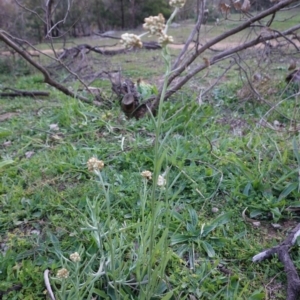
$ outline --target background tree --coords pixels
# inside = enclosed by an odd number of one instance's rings
[[[39,0],[17,0],[14,2],[7,2],[3,0],[0,3],[3,16],[2,23],[6,20],[17,20],[14,25],[10,24],[10,32],[17,36],[33,41],[35,40],[40,42],[50,29],[52,37],[58,37],[66,34],[73,37],[84,36],[90,35],[93,32],[102,32],[115,29],[135,28],[143,22],[144,18],[150,15],[156,15],[161,11],[167,18],[170,14],[170,8],[167,0],[158,0],[154,1],[148,0],[95,0],[84,2],[77,0],[64,0],[60,1],[54,0],[49,1]],[[12,14],[18,15],[18,18],[14,18]],[[1,28],[5,29],[4,23]]]

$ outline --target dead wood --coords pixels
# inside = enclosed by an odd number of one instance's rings
[[[161,49],[161,45],[157,42],[156,41],[144,42],[143,40],[142,48],[149,50],[154,50]],[[121,40],[121,38],[120,37],[116,37],[111,35],[104,34],[100,34],[94,33],[96,35],[104,38],[108,38],[112,39]],[[126,52],[134,50],[132,49],[128,50]]]
[[[300,279],[295,266],[290,256],[289,252],[293,245],[296,243],[297,239],[300,235],[300,224],[298,224],[290,233],[284,241],[279,245],[268,249],[261,252],[253,257],[252,260],[254,262],[258,262],[262,261],[266,259],[270,259],[275,254],[277,254],[278,258],[284,266],[284,270],[287,276],[287,300],[295,300],[299,299],[300,295]]]
[[[200,31],[205,11],[205,0],[197,7],[198,20],[179,56],[175,61],[168,76],[167,89],[164,100],[169,98],[200,72],[207,69],[223,60],[228,59],[247,49],[261,45],[265,45],[272,40],[282,38],[287,42],[292,45],[299,51],[297,43],[293,42],[291,38],[287,38],[287,35],[293,35],[300,27],[298,24],[282,32],[261,25],[261,20],[271,15],[271,19],[268,25],[271,25],[276,12],[294,3],[298,2],[298,0],[283,0],[275,4],[270,8],[263,11],[254,16],[247,14],[247,19],[237,26],[225,32],[203,44],[200,40]],[[86,84],[78,74],[85,68],[92,68],[91,65],[86,63],[86,53],[93,52],[103,55],[115,55],[132,51],[139,51],[135,49],[114,49],[83,44],[65,50],[56,58],[51,58],[63,68],[66,70],[88,90]],[[141,98],[137,91],[129,89],[125,92],[119,92],[124,88],[123,83],[119,82],[117,87],[112,87],[119,96],[121,108],[128,117],[134,117],[139,118],[144,115],[150,110],[154,114],[158,107],[163,89],[163,83],[159,88],[158,95],[145,100],[141,104]],[[77,98],[85,102],[92,103],[89,99],[73,92],[60,83],[53,79],[54,76],[50,73],[49,69],[42,66],[30,57],[27,50],[26,51],[19,46],[13,37],[3,30],[0,30],[0,39],[8,46],[15,51],[44,75],[44,81],[69,96]],[[250,37],[244,42],[228,48],[212,56],[204,57],[204,52],[211,49],[215,46],[229,37],[241,32],[246,29],[254,27],[261,27],[254,38]],[[156,42],[143,42],[143,48],[148,49],[159,49],[162,47]],[[120,38],[103,34],[103,35],[96,34],[104,38],[111,38],[119,40]],[[204,63],[195,62],[202,55]]]
[[[34,91],[20,90],[9,88],[4,88],[3,91],[8,90],[14,91],[12,92],[0,92],[0,97],[30,97],[45,96],[49,96],[50,94],[50,92],[44,91]]]
[[[295,82],[299,83],[300,81],[300,69],[296,69],[298,70],[295,70],[289,74],[286,78],[286,82]]]
[[[59,57],[59,59],[75,58],[83,51],[90,52],[94,52],[103,55],[108,55],[112,56],[115,55],[128,53],[133,51],[137,51],[137,49],[123,49],[125,48],[117,49],[105,49],[104,47],[94,46],[94,47],[88,44],[82,44],[71,48],[67,48],[63,50],[63,51]],[[149,50],[154,50],[161,49],[161,47],[159,43],[153,41],[151,42],[143,42],[143,46],[142,48]]]
[[[65,94],[74,98],[80,99],[80,100],[90,104],[92,104],[92,101],[91,101],[87,98],[79,95],[71,91],[67,88],[52,78],[47,70],[41,65],[31,58],[31,57],[28,53],[18,46],[4,30],[0,30],[0,40],[1,40],[8,46],[14,50],[20,55],[28,62],[43,74],[44,78],[44,82],[54,87]]]
[[[155,101],[155,96],[149,98],[141,102],[141,96],[137,90],[136,85],[129,79],[122,79],[120,73],[116,74],[108,74],[108,75],[112,85],[112,90],[118,97],[121,109],[128,118],[134,118],[139,119],[143,117],[150,112],[155,115],[156,111],[152,108],[154,99]]]
[[[200,27],[197,27],[192,33],[193,37],[192,36],[187,39],[190,44],[194,37],[195,39],[193,48],[188,51],[188,47],[184,47],[184,51],[182,51],[172,67],[172,72],[168,80],[168,89],[164,98],[166,100],[179,90],[192,78],[200,72],[221,61],[235,54],[258,45],[265,42],[284,37],[293,34],[299,30],[300,25],[298,24],[282,32],[279,32],[271,30],[269,34],[264,36],[260,35],[247,42],[241,44],[225,50],[218,53],[203,63],[199,64],[184,76],[181,76],[183,72],[186,72],[188,66],[192,66],[197,58],[207,50],[211,48],[227,38],[253,26],[257,22],[268,16],[272,15],[278,11],[296,2],[296,0],[284,0],[286,1],[281,1],[270,8],[263,11],[255,16],[249,17],[246,21],[232,29],[225,32],[209,41],[203,45],[199,42],[199,31]],[[159,93],[154,102],[153,109],[157,108],[163,87],[159,87]],[[202,6],[199,9],[197,25],[201,24],[202,16]],[[299,51],[297,45],[295,50]]]

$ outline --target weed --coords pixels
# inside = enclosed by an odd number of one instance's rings
[[[270,107],[252,99],[243,104],[236,94],[237,88],[243,85],[230,73],[229,81],[222,84],[199,106],[196,101],[197,93],[187,89],[168,102],[160,105],[159,125],[157,119],[125,120],[116,105],[101,110],[53,91],[49,100],[18,98],[11,101],[0,99],[1,113],[15,113],[0,125],[0,289],[2,299],[45,299],[45,288],[42,275],[46,269],[50,270],[50,281],[57,297],[64,299],[119,299],[251,299],[264,299],[271,295],[279,299],[285,299],[283,288],[285,277],[281,266],[276,258],[257,266],[250,262],[254,254],[277,243],[298,218],[299,198],[299,137],[297,132],[283,131],[262,126],[260,120],[264,115],[270,123],[277,120],[288,127],[289,119],[278,119],[279,112],[270,111]],[[123,64],[125,74],[150,79],[161,72],[161,63],[158,69],[150,68],[152,54],[141,51],[125,57],[135,58],[133,62]],[[280,91],[268,99],[276,103],[280,101],[279,113],[289,117],[298,104],[293,90],[287,90],[283,97]],[[41,89],[41,76],[34,75],[15,79],[16,88]],[[105,165],[100,173],[89,173],[86,163],[91,156],[101,158]],[[254,227],[243,219],[242,213],[246,209],[247,217],[261,221],[261,227]],[[152,172],[152,179],[140,176],[145,169]],[[146,71],[139,63],[143,58],[150,65]],[[81,261],[73,261],[69,256],[78,252]],[[116,62],[124,61],[124,56],[111,58]],[[97,85],[108,88],[106,82],[97,81]],[[57,124],[58,131],[51,129],[50,124]],[[273,223],[280,225],[281,229],[272,228]],[[299,265],[296,252],[292,258]],[[68,273],[57,272],[66,269]]]

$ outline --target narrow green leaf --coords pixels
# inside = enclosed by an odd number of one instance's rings
[[[264,293],[260,291],[257,291],[253,293],[248,299],[249,300],[261,300],[265,299],[265,295],[266,297],[265,293]]]
[[[209,257],[211,258],[215,256],[215,252],[212,246],[208,243],[205,241],[203,241],[202,240],[201,245],[206,252]]]
[[[282,156],[282,163],[285,164],[286,164],[288,157],[288,149],[286,148],[283,153]]]
[[[243,193],[245,196],[249,196],[250,192],[252,188],[252,184],[249,182],[248,182],[244,189]]]
[[[296,157],[298,164],[299,168],[300,166],[300,154],[299,147],[298,147],[296,139],[294,137],[293,142],[293,148],[294,156]]]
[[[60,243],[59,242],[58,238],[53,234],[51,234],[53,233],[49,231],[48,230],[47,235],[51,242],[54,248],[56,253],[60,255],[61,255]]]
[[[225,213],[221,215],[220,215],[209,224],[211,225],[205,225],[203,229],[202,236],[204,237],[206,236],[212,231],[216,228],[221,225],[223,225],[229,222],[230,221],[231,213],[232,212],[227,212],[229,213]]]
[[[263,210],[255,209],[253,210],[251,210],[250,213],[250,218],[256,218],[256,217],[261,215],[265,212]]]
[[[179,221],[184,222],[184,219],[182,215],[177,212],[173,210],[172,209],[171,214],[172,216]]]
[[[171,291],[167,293],[161,300],[167,300],[171,299],[173,295],[173,291]]]
[[[10,131],[6,129],[2,129],[1,127],[0,132],[0,138],[5,138],[10,135],[11,135],[11,131]]]
[[[282,176],[274,185],[276,187],[281,183],[285,181],[289,178],[291,178],[295,173],[299,173],[298,172],[297,168],[296,170],[292,170],[292,171]]]
[[[93,293],[99,296],[104,298],[105,299],[109,299],[109,298],[105,292],[95,288],[93,289]]]
[[[34,253],[35,254],[37,249],[33,250],[30,250],[22,252],[18,254],[16,260],[19,261],[26,259],[30,257],[34,257]]]
[[[0,169],[4,168],[4,167],[12,164],[15,162],[11,159],[6,159],[2,161],[0,161]]]
[[[292,192],[298,188],[298,183],[294,182],[292,183],[287,186],[286,187],[281,193],[278,198],[278,201],[283,200],[281,199],[285,198]]]
[[[190,217],[191,223],[194,227],[196,227],[198,223],[198,216],[196,210],[190,207],[188,209]]]
[[[155,294],[162,295],[167,289],[168,288],[165,282],[161,281],[160,281],[156,287],[155,290]],[[158,273],[157,274],[157,278],[159,278]],[[159,268],[156,270],[159,271]],[[153,277],[153,274],[152,275]]]
[[[188,241],[190,238],[190,236],[189,235],[177,234],[173,234],[175,235],[171,236],[171,245],[173,245],[181,243],[188,242]]]
[[[196,229],[194,225],[190,223],[187,223],[186,226],[186,230],[190,233],[194,233],[194,232]]]

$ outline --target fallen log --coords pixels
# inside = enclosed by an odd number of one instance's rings
[[[45,96],[49,96],[50,94],[50,92],[44,91],[35,91],[37,90],[30,91],[24,90],[20,90],[9,88],[4,88],[3,91],[7,90],[11,90],[13,92],[0,92],[0,97],[30,97]]]
[[[80,51],[94,52],[103,55],[108,55],[110,56],[127,53],[138,50],[133,48],[131,49],[118,48],[117,46],[113,46],[117,49],[110,49],[112,48],[111,46],[109,50],[104,48],[106,47],[92,46],[88,44],[82,44],[69,48],[65,48],[59,57],[59,59],[65,59],[70,57],[75,58],[82,52]],[[154,41],[150,41],[152,42],[143,42],[143,44],[142,48],[148,50],[156,50],[161,49],[161,45]]]

